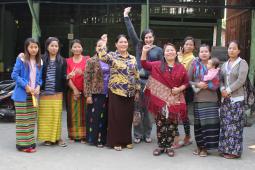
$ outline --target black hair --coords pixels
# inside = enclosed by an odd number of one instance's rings
[[[194,46],[194,50],[195,50],[196,44],[195,45],[195,40],[192,36],[189,36],[185,37],[182,44],[183,50],[182,52],[184,53],[184,44],[187,42],[185,41],[191,40],[193,42]]]
[[[48,49],[48,48],[51,43],[51,42],[56,41],[58,43],[59,49],[56,55],[56,62],[61,64],[63,63],[63,59],[61,55],[60,54],[60,42],[58,38],[56,37],[49,37],[45,42],[45,49],[44,58],[46,61],[47,62],[49,61],[50,55]]]
[[[212,65],[216,68],[219,66],[220,62],[220,60],[218,58],[214,57],[210,59],[212,61]]]
[[[38,52],[35,57],[36,61],[36,63],[40,69],[41,65],[41,52],[40,45],[39,41],[38,41],[33,38],[27,38],[24,43],[24,52],[25,56],[24,54],[25,65],[28,67],[30,58],[30,55],[28,50],[28,46],[32,43],[33,43],[37,44],[38,48]]]
[[[172,46],[176,51],[176,48],[174,44],[170,43],[166,43],[164,46],[163,51],[163,56],[161,60],[161,72],[165,72],[166,68],[165,69],[166,65],[166,60],[164,56],[165,50],[167,46]],[[179,61],[177,56],[176,54],[175,63],[179,63]]]
[[[129,40],[127,36],[124,34],[120,34],[116,37],[115,42],[116,44],[119,40],[119,39],[123,37],[127,39],[128,40]]]

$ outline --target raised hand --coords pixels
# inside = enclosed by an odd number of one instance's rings
[[[177,56],[183,56],[183,49],[184,48],[180,47],[178,53],[177,51]]]
[[[104,45],[105,47],[108,41],[108,35],[107,34],[103,34],[101,37],[101,39],[104,43]]]
[[[126,7],[124,10],[124,14],[123,12],[124,16],[124,17],[128,17],[129,12],[130,14],[131,8],[132,7]]]

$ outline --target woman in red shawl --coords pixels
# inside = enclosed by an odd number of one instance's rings
[[[150,62],[146,61],[147,56],[147,52],[153,47],[149,45],[145,45],[142,52],[141,63],[143,68],[151,72],[151,74],[145,88],[145,94],[148,99],[148,110],[152,112],[155,116],[157,130],[158,148],[153,151],[153,155],[157,156],[164,152],[166,152],[168,156],[173,157],[174,155],[174,151],[171,147],[173,143],[178,122],[179,119],[183,120],[187,119],[186,103],[184,96],[184,91],[188,86],[188,78],[186,70],[183,65],[178,62],[176,50],[175,46],[169,43],[164,46],[164,58],[160,61]]]

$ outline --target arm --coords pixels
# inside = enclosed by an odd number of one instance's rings
[[[108,48],[104,47],[100,49],[98,53],[98,56],[100,60],[110,65],[112,64],[112,53],[111,52],[107,53],[107,49]]]
[[[226,90],[229,94],[234,91],[235,91],[244,85],[247,77],[248,71],[248,65],[245,60],[244,60],[240,61],[240,63],[238,73],[238,77],[236,81],[232,83],[229,87],[228,86]]]
[[[176,87],[172,88],[172,93],[174,94],[178,94],[185,90],[189,85],[189,81],[188,77],[187,72],[183,65],[181,65],[182,69],[179,71],[183,73],[179,75],[184,77],[181,78],[183,78],[182,81],[181,85],[178,87]]]
[[[11,75],[12,79],[15,81],[18,86],[20,86],[25,89],[26,87],[27,85],[28,87],[28,81],[24,79],[24,78],[20,76],[21,72],[21,68],[23,64],[23,63],[19,57],[17,57],[16,62],[14,66],[13,71]]]
[[[124,9],[124,21],[127,29],[128,35],[130,38],[132,42],[134,47],[136,47],[136,46],[139,42],[140,41],[137,35],[137,33],[136,33],[132,23],[128,15],[131,9],[131,7],[128,7]]]
[[[91,61],[91,59],[89,59],[86,64],[86,68],[84,74],[84,96],[87,97],[91,97],[92,95],[91,85],[93,76],[93,65]]]
[[[225,64],[223,64],[220,71],[220,91],[223,92],[221,91],[225,90],[224,76],[224,72]]]
[[[152,69],[152,63],[145,60],[141,60],[141,64],[143,68],[149,71],[153,70]]]

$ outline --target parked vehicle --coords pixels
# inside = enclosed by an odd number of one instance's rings
[[[0,82],[0,121],[14,122],[15,120],[15,110],[14,103],[11,98],[11,96],[13,92],[15,85],[15,81],[11,80],[5,80]]]

